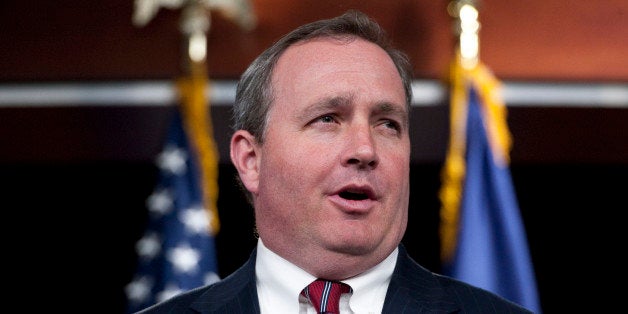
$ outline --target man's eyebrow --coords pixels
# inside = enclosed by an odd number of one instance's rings
[[[309,118],[313,115],[321,114],[331,110],[335,110],[349,105],[352,103],[353,99],[352,95],[344,95],[342,96],[325,97],[316,101],[302,109],[300,116],[303,117]],[[407,126],[409,118],[407,110],[405,106],[401,106],[387,101],[376,103],[372,113],[378,115],[393,115],[399,117],[401,123]]]
[[[405,106],[401,107],[392,103],[388,102],[380,102],[376,106],[375,114],[391,114],[398,117],[403,121],[401,121],[404,125],[408,125],[408,112]]]
[[[314,113],[321,113],[330,110],[339,108],[347,105],[351,103],[353,97],[347,96],[335,96],[333,97],[325,97],[320,99],[305,107],[301,112],[301,116],[308,116]]]

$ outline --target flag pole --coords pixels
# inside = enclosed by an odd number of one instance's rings
[[[442,175],[443,187],[440,192],[440,198],[442,203],[440,232],[441,244],[441,259],[446,262],[452,259],[457,245],[459,214],[459,209],[466,170],[465,155],[468,101],[466,87],[469,83],[475,85],[483,100],[485,113],[491,122],[486,125],[492,153],[497,163],[502,166],[506,166],[509,162],[509,154],[512,140],[506,122],[506,107],[500,94],[501,85],[488,68],[481,63],[479,55],[479,33],[480,29],[478,5],[478,0],[454,0],[449,3],[447,9],[450,16],[455,19],[454,32],[457,36],[457,41],[455,49],[455,57],[450,68],[450,138],[444,168]]]
[[[184,0],[184,6],[181,17],[180,28],[184,38],[185,57],[184,66],[187,71],[187,75],[177,81],[177,86],[181,100],[180,104],[186,133],[192,145],[196,152],[201,173],[201,183],[204,207],[207,211],[209,220],[209,230],[212,235],[216,235],[220,227],[217,205],[218,193],[218,175],[219,155],[217,145],[214,140],[212,125],[211,108],[208,95],[211,87],[207,72],[207,36],[211,23],[210,9],[218,9],[228,18],[232,19],[244,30],[252,30],[256,24],[256,18],[249,0],[233,0],[229,1],[205,0]]]
[[[198,0],[188,0],[182,11],[180,26],[181,31],[184,36],[184,64],[187,74],[176,81],[180,99],[179,105],[181,110],[184,128],[193,149],[198,162],[200,173],[203,205],[208,215],[209,230],[212,235],[216,235],[220,227],[217,207],[218,189],[218,174],[219,154],[214,138],[211,120],[211,108],[207,96],[210,86],[207,71],[207,35],[210,25],[209,8],[205,6],[205,2]]]
[[[179,106],[181,110],[186,134],[196,154],[200,170],[203,204],[208,213],[210,234],[216,235],[220,227],[217,208],[218,188],[218,173],[219,155],[212,128],[211,108],[208,95],[210,87],[207,71],[207,36],[211,23],[210,9],[218,9],[228,18],[233,20],[244,30],[251,30],[256,26],[257,22],[250,0],[175,0],[171,1],[149,0],[135,0],[135,8],[133,16],[133,23],[137,26],[144,26],[155,16],[161,6],[172,9],[183,7],[180,22],[180,29],[184,37],[184,47],[185,53],[182,61],[185,69],[185,75],[177,80],[176,86],[180,99]]]
[[[456,246],[458,233],[459,211],[466,167],[465,157],[466,133],[466,119],[467,113],[464,71],[473,69],[478,64],[479,56],[479,31],[478,12],[475,6],[477,1],[471,0],[454,0],[449,3],[447,10],[450,16],[455,19],[454,26],[454,32],[458,38],[455,48],[455,56],[450,68],[449,82],[451,90],[450,98],[450,135],[446,158],[442,174],[443,186],[439,193],[442,205],[440,217],[441,260],[447,263],[453,258]]]
[[[501,83],[479,57],[479,35],[480,25],[475,0],[459,0],[450,2],[448,9],[450,15],[456,19],[455,28],[458,38],[449,78],[450,88],[450,137],[446,158],[441,176],[443,182],[439,195],[441,200],[440,225],[442,271],[445,274],[493,292],[539,313],[540,309],[533,267],[528,249],[525,229],[520,215],[515,192],[509,170],[509,155],[512,142],[506,119],[507,111],[501,92]]]

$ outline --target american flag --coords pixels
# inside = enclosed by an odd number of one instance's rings
[[[146,202],[149,214],[149,220],[144,235],[136,244],[136,250],[138,257],[138,267],[134,278],[125,288],[129,314],[137,311],[190,289],[219,280],[215,251],[215,244],[208,211],[204,207],[198,160],[186,135],[181,116],[177,109],[170,127],[163,149],[155,160],[160,172],[156,187]]]

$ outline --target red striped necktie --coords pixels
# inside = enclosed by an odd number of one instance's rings
[[[353,292],[350,286],[344,283],[317,279],[306,287],[302,292],[303,295],[310,300],[310,301],[316,309],[318,313],[325,314],[339,314],[339,302],[341,294]]]

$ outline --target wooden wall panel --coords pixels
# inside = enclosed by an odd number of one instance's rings
[[[96,0],[28,1],[4,0],[0,7],[0,81],[157,79],[170,78],[180,73],[181,39],[178,29],[179,11],[162,8],[147,26],[140,28],[132,26],[133,0]],[[541,0],[519,1],[483,0],[480,5],[481,39],[481,57],[501,78],[515,80],[628,80],[628,7],[628,0],[608,0],[547,1]],[[454,40],[450,18],[446,12],[447,1],[313,0],[253,0],[253,4],[258,20],[258,26],[252,31],[244,31],[218,13],[213,11],[209,42],[209,71],[213,78],[237,78],[251,60],[274,40],[297,25],[317,19],[337,15],[350,8],[360,9],[379,21],[402,49],[411,56],[417,78],[442,78],[451,57]]]
[[[628,1],[623,0],[571,1],[516,1],[484,0],[480,9],[481,33],[481,55],[484,61],[503,79],[554,80],[613,80],[624,81],[628,80]]]

